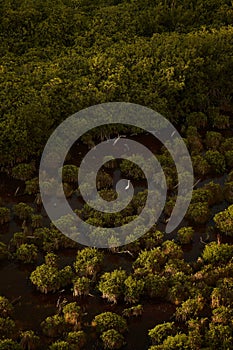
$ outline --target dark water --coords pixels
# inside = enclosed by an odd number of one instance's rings
[[[141,349],[148,349],[150,342],[149,344],[148,330],[153,328],[157,324],[170,321],[171,318],[176,309],[174,305],[164,303],[154,304],[150,304],[148,303],[144,305],[144,312],[141,318],[133,320],[130,323],[129,330],[129,334],[126,340],[128,344],[127,347],[128,350]]]
[[[20,301],[15,304],[13,317],[16,321],[17,326],[22,330],[33,329],[40,333],[40,324],[46,317],[57,313],[56,304],[57,300],[60,294],[59,293],[44,295],[34,290],[28,279],[33,267],[29,268],[13,263],[8,263],[0,265],[0,278],[1,282],[0,291],[0,295],[5,295],[11,302],[21,296]],[[164,321],[169,321],[175,310],[175,306],[166,303],[152,304],[148,303],[143,303],[144,311],[142,317],[133,319],[129,323],[129,331],[126,336],[127,344],[127,349],[132,350],[147,349],[149,344],[148,334],[148,330],[154,327],[155,325]],[[90,324],[95,315],[105,311],[109,311],[121,313],[123,309],[123,305],[113,306],[104,300],[97,293],[95,295],[76,300],[82,306],[83,312],[87,314],[84,317],[84,323]],[[130,260],[119,255],[109,255],[105,256],[105,271],[111,270],[120,266],[130,272]],[[65,256],[61,256],[62,265],[72,264],[74,257],[74,252],[68,251]],[[75,300],[68,289],[61,294],[70,302]]]
[[[22,298],[15,304],[14,317],[19,328],[23,330],[29,329],[33,329],[40,332],[40,323],[48,316],[56,313],[56,303],[60,293],[44,295],[36,291],[30,283],[29,278],[31,272],[36,266],[27,267],[10,261],[0,264],[0,295],[5,295],[11,302],[20,297]],[[126,349],[131,350],[140,350],[147,349],[149,345],[148,329],[153,328],[155,325],[164,321],[169,321],[175,310],[175,306],[165,303],[151,303],[143,301],[144,312],[141,318],[135,318],[129,322],[129,332],[126,337],[127,343]],[[0,174],[0,197],[3,199],[1,204],[11,208],[15,204],[21,201],[28,203],[37,211],[42,213],[46,221],[46,213],[35,205],[33,196],[28,196],[24,194],[24,184],[20,181],[12,181],[4,174]],[[81,299],[77,299],[86,314],[85,319],[86,324],[90,323],[94,316],[99,313],[106,311],[115,311],[119,313],[123,310],[123,305],[112,306],[100,297],[97,291],[91,296]],[[105,261],[103,271],[109,271],[115,268],[121,267],[130,273],[131,271],[132,258],[126,254],[115,254],[108,252],[105,255]],[[187,261],[194,261],[201,253],[204,247],[200,241],[200,237],[205,237],[206,231],[206,226],[195,227],[195,235],[193,244],[189,245],[184,248],[184,256]],[[21,230],[20,222],[16,221],[12,213],[12,219],[10,223],[2,226],[0,240],[7,244],[13,236],[14,233]],[[70,265],[72,266],[75,259],[76,250],[69,249],[59,252],[61,266]],[[152,151],[158,150],[158,144],[151,142],[151,137],[149,136],[138,136],[134,139],[145,144]],[[75,194],[69,201],[72,208],[81,208],[82,204]],[[212,216],[217,212],[225,209],[229,205],[225,202],[212,207]],[[69,289],[61,292],[69,301],[73,300],[72,294]],[[223,185],[226,176],[212,179],[212,180]],[[120,171],[114,172],[114,184],[120,179]],[[175,239],[178,227],[175,232],[166,236],[166,239]],[[165,226],[161,221],[158,226],[158,229],[164,230]],[[196,186],[201,187],[211,179],[207,179]],[[216,240],[215,234],[211,234],[210,240]],[[187,225],[187,223],[183,220],[179,227]],[[15,191],[19,187],[17,196],[14,195]],[[213,225],[212,217],[208,225]],[[81,153],[86,151],[84,146]],[[226,238],[225,241],[232,241]],[[42,256],[39,263],[42,263]]]

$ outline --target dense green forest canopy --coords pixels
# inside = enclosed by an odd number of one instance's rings
[[[204,113],[210,127],[214,125],[214,115],[223,114],[229,118],[232,113],[231,101],[233,93],[233,57],[232,53],[233,41],[233,14],[232,1],[222,0],[150,1],[140,0],[136,1],[40,0],[0,0],[0,27],[0,80],[0,164],[4,167],[27,160],[32,157],[40,155],[46,141],[54,128],[65,118],[83,108],[94,104],[112,101],[129,101],[153,108],[174,122],[185,124],[189,115],[196,111]]]

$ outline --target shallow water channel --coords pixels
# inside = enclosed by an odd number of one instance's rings
[[[30,329],[40,331],[40,323],[48,316],[56,313],[56,303],[60,293],[43,295],[34,289],[29,280],[30,273],[36,266],[29,267],[9,261],[0,264],[0,295],[4,295],[11,301],[20,298],[15,304],[14,318],[19,328],[23,330]],[[142,350],[147,349],[149,344],[148,329],[152,328],[159,323],[170,320],[175,310],[173,305],[165,303],[154,303],[144,300],[143,302],[144,312],[142,316],[129,321],[129,332],[126,338],[127,342],[126,350]],[[0,196],[2,200],[2,205],[6,206],[10,208],[15,204],[22,201],[29,204],[38,210],[34,202],[34,197],[29,196],[25,196],[21,181],[11,181],[5,174],[0,174]],[[123,309],[123,305],[112,306],[97,294],[77,300],[86,314],[86,324],[88,324],[96,314],[106,311],[114,311],[121,312]],[[130,271],[132,262],[132,258],[126,254],[116,254],[107,252],[105,258],[105,262],[103,271],[108,271],[121,266],[125,270]],[[203,246],[200,242],[200,236],[205,235],[206,226],[202,226],[195,229],[194,243],[184,248],[184,256],[187,261],[194,261],[201,253]],[[14,232],[22,230],[18,223],[13,216],[10,223],[2,226],[1,239],[4,243],[8,243],[13,236]],[[70,265],[72,266],[75,259],[76,250],[72,249],[68,249],[58,252],[61,266]],[[222,202],[221,204],[212,208],[213,214],[227,207],[227,202]],[[72,293],[68,290],[61,293],[70,301],[73,300]],[[77,207],[77,198],[74,194],[70,200],[71,206]],[[88,349],[95,349],[95,341],[91,337]],[[222,184],[225,180],[225,176],[211,180]],[[144,144],[152,148],[149,138],[144,136]],[[175,238],[176,231],[171,234],[167,235],[167,239]],[[163,223],[159,223],[157,228],[163,230],[165,226]],[[115,181],[120,177],[119,171],[115,173]],[[46,221],[46,214],[42,209],[40,212]],[[20,187],[17,196],[13,196],[18,187]],[[213,233],[209,240],[217,239]],[[38,264],[44,262],[41,255]],[[205,182],[199,182],[198,187],[202,186]],[[209,224],[213,224],[212,219]],[[185,222],[180,223],[183,226]]]

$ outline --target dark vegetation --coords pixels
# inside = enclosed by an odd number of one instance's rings
[[[32,319],[31,331],[17,320],[14,312],[21,300],[13,300],[2,292],[4,280],[0,283],[0,350],[45,349],[56,350],[91,349],[132,349],[128,335],[133,329],[135,318],[140,320],[148,305],[171,304],[176,312],[163,323],[155,321],[154,328],[147,329],[148,343],[138,345],[140,350],[197,350],[232,349],[233,339],[233,139],[233,83],[233,9],[231,1],[223,0],[164,1],[146,0],[131,1],[47,0],[0,0],[0,165],[2,184],[11,183],[7,190],[1,184],[0,222],[1,228],[0,257],[2,270],[7,264],[17,264],[17,269],[27,269],[28,289],[46,294],[44,302],[53,294],[58,299],[53,312],[46,312],[39,329],[33,327]],[[177,178],[175,166],[165,147],[151,143],[166,175],[168,190],[167,202],[160,222],[139,240],[109,251],[82,247],[61,234],[46,217],[41,204],[38,181],[38,166],[41,153],[50,134],[66,117],[88,106],[109,101],[126,101],[140,104],[156,110],[171,121],[181,133],[191,154],[196,181],[201,180],[194,188],[192,200],[184,220],[173,236],[166,237],[163,231],[165,222],[168,218],[175,203],[177,192]],[[109,159],[98,175],[98,189],[103,197],[109,200],[116,194],[112,187],[113,169],[119,168],[122,176],[131,179],[138,189],[126,211],[116,215],[98,215],[86,204],[77,206],[79,195],[77,179],[79,161],[73,159],[71,151],[63,170],[64,191],[68,199],[76,203],[73,208],[82,219],[106,227],[117,226],[131,220],[140,212],[146,197],[145,180],[140,169],[128,161],[114,162]],[[136,131],[111,125],[82,136],[81,149],[86,151],[99,141],[122,132],[129,134]],[[82,305],[90,298],[106,300],[101,312],[96,311],[91,319]],[[106,259],[109,254],[119,256],[120,265],[113,268],[107,266]],[[61,264],[62,254],[68,250],[73,261],[69,264]],[[196,243],[199,257],[189,255]],[[121,259],[127,255],[127,266],[121,266]],[[138,135],[141,141],[148,141],[150,136]]]

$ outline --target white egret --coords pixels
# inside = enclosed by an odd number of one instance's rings
[[[130,186],[130,180],[128,180],[127,187],[126,185],[125,190],[128,190]]]

